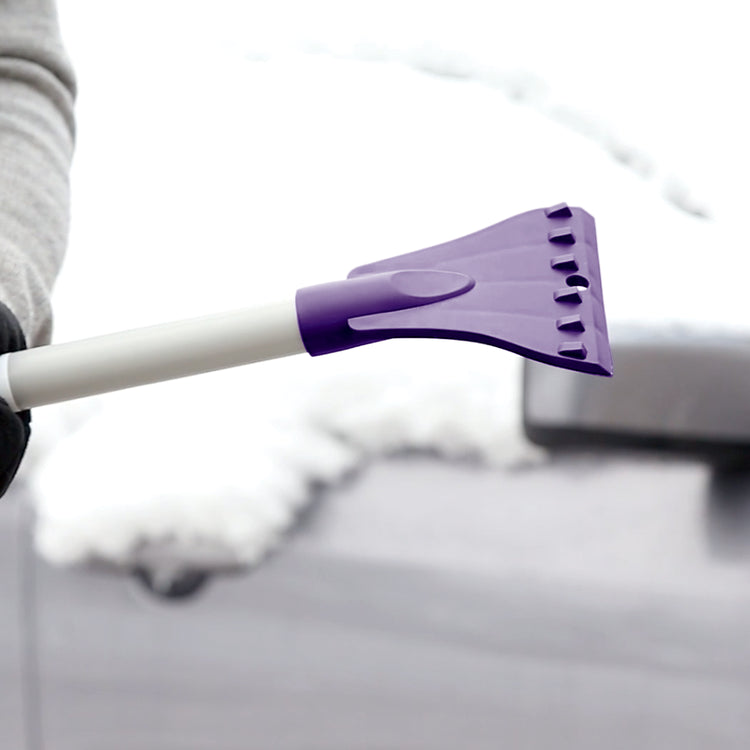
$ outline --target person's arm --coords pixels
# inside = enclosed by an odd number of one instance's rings
[[[55,5],[51,0],[0,0],[0,299],[16,316],[30,346],[48,342],[51,332],[50,291],[61,264],[67,241],[69,206],[69,174],[74,138],[73,104],[75,89],[73,74],[61,42]]]
[[[51,289],[60,267],[67,242],[69,210],[69,176],[74,140],[73,102],[75,95],[74,77],[60,39],[56,8],[53,0],[0,0],[0,353],[49,342],[51,335]],[[15,414],[0,398],[0,495],[4,494],[14,477],[28,443],[30,413]]]

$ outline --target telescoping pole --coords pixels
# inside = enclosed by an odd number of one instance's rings
[[[300,335],[294,299],[283,302],[115,333],[77,341],[29,349],[2,355],[0,359],[0,395],[17,411],[53,403],[305,352]]]

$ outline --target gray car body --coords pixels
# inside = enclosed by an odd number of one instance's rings
[[[0,746],[24,748],[378,748],[745,748],[750,731],[750,524],[705,463],[634,454],[558,458],[508,472],[414,456],[377,463],[361,476],[327,494],[287,543],[257,570],[217,576],[194,596],[172,602],[158,599],[122,571],[87,568],[53,568],[30,553],[30,519],[13,498],[0,507],[3,600]]]

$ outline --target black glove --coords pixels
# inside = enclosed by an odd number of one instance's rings
[[[0,497],[5,494],[16,474],[26,449],[30,434],[31,411],[27,410],[19,413],[14,413],[5,400],[0,397]],[[15,316],[4,304],[0,303],[0,354],[26,349],[26,342],[22,329]]]

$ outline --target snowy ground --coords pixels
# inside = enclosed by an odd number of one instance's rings
[[[60,0],[65,37],[80,79],[78,152],[74,175],[74,218],[69,257],[55,297],[59,341],[237,307],[287,295],[300,286],[341,278],[356,265],[464,235],[518,212],[563,201],[584,207],[596,217],[608,315],[615,327],[636,322],[745,328],[748,252],[742,221],[750,156],[743,138],[750,125],[743,94],[748,60],[737,3],[691,4],[631,2],[619,17],[605,4],[576,0],[567,3],[285,2],[133,2],[119,6]],[[334,482],[373,455],[412,446],[504,464],[534,457],[518,431],[520,360],[498,350],[458,342],[392,342],[315,360],[299,357],[36,411],[35,453],[27,465],[37,489],[38,549],[49,559],[64,564],[96,557],[128,562],[148,543],[168,539],[192,553],[253,562],[275,543],[310,496],[310,485]]]

